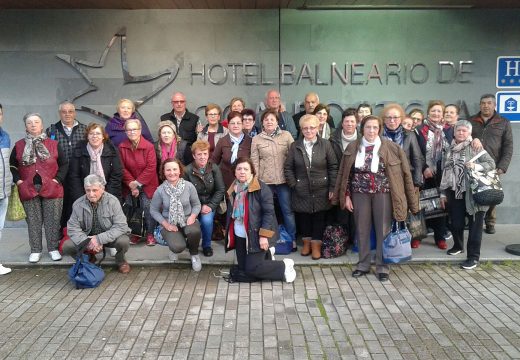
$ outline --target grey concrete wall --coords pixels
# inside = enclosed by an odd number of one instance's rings
[[[277,10],[255,11],[223,10],[145,10],[141,11],[99,10],[65,11],[0,11],[0,101],[5,107],[5,127],[15,140],[23,136],[22,115],[30,111],[41,111],[47,124],[57,120],[57,104],[86,86],[85,80],[67,64],[56,58],[56,54],[63,53],[92,62],[97,62],[110,39],[122,27],[126,27],[128,64],[131,75],[145,75],[176,65],[181,68],[174,82],[139,109],[153,131],[160,115],[170,110],[169,97],[173,91],[180,90],[187,95],[189,109],[194,110],[209,102],[215,102],[225,107],[232,96],[242,96],[249,107],[257,108],[262,101],[266,90],[272,87],[279,87],[288,110],[292,113],[307,91],[317,91],[323,101],[337,103],[332,112],[338,120],[339,109],[365,101],[381,105],[386,101],[397,101],[408,107],[416,103],[424,105],[431,99],[441,99],[447,102],[466,102],[469,114],[478,111],[478,100],[481,93],[496,92],[495,83],[496,56],[520,54],[520,34],[519,11],[317,11]],[[120,41],[119,37],[108,53],[105,66],[95,69],[82,67],[100,89],[79,98],[76,103],[111,115],[115,110],[115,104],[119,98],[126,97],[136,100],[160,86],[166,78],[138,84],[124,84],[121,68]],[[337,78],[330,84],[330,65],[335,62],[343,72],[345,64],[364,63],[364,67],[355,67],[365,75],[355,77],[356,81],[365,78],[374,63],[382,74],[387,63],[397,63],[408,68],[405,85],[403,75],[399,85],[393,76],[381,84],[373,78],[368,83],[343,85]],[[224,85],[213,85],[207,77],[204,85],[200,76],[190,77],[190,66],[199,71],[204,63],[208,71],[210,64],[221,64],[225,67],[231,63],[249,63],[264,64],[264,80],[272,85],[246,85],[242,67],[238,68],[235,85],[230,66]],[[504,180],[507,198],[499,208],[499,222],[520,223],[520,216],[515,205],[520,201],[515,190],[518,184],[518,146],[515,146],[514,162]],[[278,80],[280,63],[294,64],[297,74],[306,62],[314,75],[318,63],[321,79],[327,85],[318,85],[304,79],[298,84],[281,85]],[[470,61],[474,61],[464,78],[468,82],[438,83],[438,61]],[[429,78],[424,84],[414,84],[408,73],[412,63],[422,63],[429,69]],[[78,117],[81,122],[103,121],[85,113],[79,113]],[[217,66],[213,74],[217,80],[222,78],[222,69]],[[514,124],[515,138],[520,132]]]

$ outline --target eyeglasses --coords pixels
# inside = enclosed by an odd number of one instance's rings
[[[100,132],[92,132],[88,134],[89,136],[94,137],[101,137],[103,134]]]
[[[311,127],[304,127],[303,126],[302,131],[312,131],[317,129],[317,127],[309,126]]]
[[[175,100],[177,101],[172,101],[173,104],[181,104],[185,103],[185,100]]]
[[[220,115],[219,113],[210,113],[206,115],[209,117],[216,117]]]
[[[136,129],[126,129],[125,132],[128,133],[135,133],[140,131],[142,129],[138,128],[134,128]]]
[[[387,116],[386,115],[385,120],[394,121],[396,121],[400,119],[402,117],[400,116]]]

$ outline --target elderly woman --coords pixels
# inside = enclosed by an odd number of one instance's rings
[[[170,158],[176,158],[183,162],[187,145],[187,142],[181,138],[177,133],[175,124],[169,120],[159,121],[158,128],[158,140],[154,144],[157,160],[157,173],[160,178],[160,171],[162,162]]]
[[[221,171],[217,165],[209,161],[209,150],[210,146],[208,142],[199,140],[192,144],[191,149],[194,161],[186,167],[183,175],[184,179],[190,182],[195,186],[201,205],[200,213],[198,217],[202,233],[202,247],[204,256],[209,257],[213,255],[213,251],[211,244],[215,214],[219,205],[223,200],[226,189],[224,183]]]
[[[62,260],[58,248],[61,236],[60,227],[60,220],[62,211],[64,190],[62,185],[68,170],[68,163],[64,154],[57,141],[49,139],[44,131],[43,120],[39,113],[30,113],[23,116],[26,132],[25,138],[16,142],[10,156],[10,166],[14,181],[18,187],[19,196],[27,215],[26,219],[28,227],[30,250],[29,262],[36,263],[41,259],[42,247],[42,225],[44,226],[47,243],[47,249],[53,261]]]
[[[243,130],[245,134],[252,138],[258,134],[258,132],[255,126],[255,122],[256,116],[255,112],[251,109],[245,109],[241,112],[243,123]]]
[[[415,134],[404,129],[401,124],[406,115],[404,109],[399,104],[393,103],[389,103],[382,109],[381,116],[384,121],[383,137],[397,144],[403,149],[407,156],[413,178],[414,187],[418,188],[423,185],[423,178],[422,171],[424,164],[424,159]]]
[[[460,265],[464,269],[474,269],[478,264],[480,254],[484,217],[489,206],[478,205],[474,202],[468,174],[470,168],[486,172],[495,168],[495,164],[490,155],[486,152],[474,161],[470,162],[477,153],[471,146],[472,138],[472,126],[470,122],[465,120],[460,120],[455,124],[454,133],[454,138],[450,146],[444,163],[441,183],[440,187],[442,191],[441,200],[441,205],[448,210],[451,221],[451,228],[454,242],[454,246],[448,251],[448,255],[457,255],[464,251],[464,236],[465,218],[469,217],[469,231],[467,245],[467,260]]]
[[[132,201],[132,197],[139,198],[140,204],[144,210],[144,214],[147,234],[146,239],[146,245],[150,246],[154,246],[156,242],[153,235],[155,223],[150,213],[150,201],[154,193],[158,186],[158,180],[156,172],[156,156],[153,144],[144,138],[141,134],[141,122],[137,119],[130,119],[125,122],[125,130],[128,138],[119,145],[119,150],[123,167],[123,196],[130,204]],[[132,236],[130,242],[133,246],[141,240],[141,236]]]
[[[414,195],[414,188],[406,154],[397,144],[380,137],[383,126],[381,119],[371,115],[363,118],[361,124],[362,138],[349,145],[344,153],[338,175],[335,192],[338,197],[341,207],[354,213],[359,252],[359,260],[356,270],[352,273],[353,277],[360,277],[368,273],[371,265],[370,244],[370,233],[373,225],[375,230],[377,243],[376,250],[376,270],[379,281],[387,281],[389,277],[389,266],[383,262],[382,253],[382,244],[385,236],[390,232],[392,220],[401,221],[406,221],[409,208],[414,214],[419,211]]]
[[[219,140],[223,137],[228,133],[228,129],[224,127],[220,124],[221,109],[218,105],[214,104],[208,104],[205,109],[205,113],[208,123],[197,136],[197,140],[202,140],[206,141],[210,143],[210,156],[211,156]]]
[[[74,201],[85,194],[84,185],[84,179],[87,175],[94,174],[98,175],[106,181],[105,191],[115,196],[121,201],[122,197],[121,180],[123,172],[118,150],[109,140],[108,136],[101,124],[91,123],[87,126],[85,140],[79,142],[72,154],[68,172],[70,181],[71,196]]]
[[[412,129],[415,130],[418,126],[422,124],[424,120],[424,114],[422,110],[418,108],[413,108],[409,113],[409,117],[413,120],[413,124]]]
[[[276,239],[277,227],[272,195],[268,186],[257,178],[255,168],[250,158],[239,158],[235,164],[235,175],[236,179],[233,184],[228,190],[231,205],[228,208],[227,219],[227,231],[225,251],[235,249],[239,268],[253,278],[269,280],[284,280],[289,283],[294,281],[296,277],[293,260],[273,261],[269,248],[273,246]]]
[[[373,111],[373,110],[370,104],[366,103],[363,103],[359,104],[356,110],[356,114],[358,122],[359,123],[360,123],[362,119],[366,116],[372,115]]]
[[[281,130],[278,124],[278,112],[271,110],[267,110],[261,115],[261,120],[263,131],[258,135],[253,138],[251,148],[251,159],[254,165],[255,171],[259,179],[268,185],[273,194],[277,196],[278,201],[283,218],[284,225],[293,242],[293,248],[296,248],[296,227],[294,215],[291,206],[291,193],[286,181],[284,174],[284,166],[289,148],[294,141],[291,134],[285,130]]]
[[[212,155],[212,162],[220,167],[226,188],[230,187],[235,178],[232,167],[237,159],[243,157],[250,157],[252,139],[243,132],[243,118],[240,112],[231,111],[228,115],[228,127],[229,133],[222,138],[217,145]]]
[[[300,119],[299,123],[303,136],[294,142],[290,147],[284,167],[284,173],[287,184],[291,189],[292,201],[292,208],[295,213],[299,232],[302,236],[303,243],[302,256],[309,256],[312,250],[312,259],[316,260],[321,257],[322,236],[326,225],[326,215],[331,206],[330,200],[333,195],[337,172],[337,159],[330,142],[318,136],[320,121],[316,115],[304,115]]]
[[[195,271],[201,271],[201,261],[198,253],[198,249],[201,233],[201,229],[197,218],[201,210],[201,205],[195,186],[183,178],[184,172],[183,166],[179,159],[168,159],[162,163],[162,175],[165,180],[157,189],[152,199],[150,211],[154,219],[159,223],[161,236],[168,245],[171,252],[170,256],[170,260],[177,261],[179,253],[188,248],[191,256],[192,269]]]
[[[234,97],[230,100],[229,109],[230,111],[241,112],[245,109],[245,102],[242,98],[238,97]]]
[[[348,145],[358,139],[360,136],[357,130],[357,126],[356,109],[352,108],[347,108],[342,114],[342,118],[341,127],[335,130],[329,139],[332,145],[337,158],[338,162],[341,161],[342,155]]]
[[[327,105],[319,103],[315,108],[312,114],[318,117],[319,121],[319,125],[318,134],[321,138],[325,139],[329,139],[331,135],[331,128],[334,127],[329,124],[330,114],[330,109]]]
[[[425,160],[425,164],[423,167],[424,189],[438,188],[440,184],[442,176],[442,164],[445,154],[448,149],[453,137],[453,128],[444,129],[443,124],[444,103],[439,100],[434,100],[429,103],[427,112],[428,116],[421,125],[416,128],[418,142]],[[438,248],[444,250],[448,248],[447,241],[452,237],[446,226],[446,220],[444,216],[439,217],[427,220],[427,225],[434,230],[434,239]],[[418,248],[422,242],[417,239],[412,239],[412,248]]]
[[[105,129],[108,135],[114,146],[118,147],[120,143],[127,139],[125,132],[125,122],[130,119],[138,119],[137,115],[135,112],[135,106],[134,102],[128,99],[120,99],[117,104],[116,110],[117,111],[107,124]],[[142,121],[142,136],[150,142],[154,142],[146,122]]]

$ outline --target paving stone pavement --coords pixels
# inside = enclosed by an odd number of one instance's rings
[[[391,282],[380,283],[373,274],[359,279],[351,278],[351,266],[296,266],[298,275],[295,283],[267,282],[248,284],[230,284],[214,276],[219,267],[205,266],[199,274],[185,267],[136,267],[126,276],[106,267],[106,279],[98,289],[75,290],[67,278],[67,269],[47,267],[16,268],[11,274],[0,277],[0,359],[341,359],[520,359],[520,263],[508,262],[502,264],[484,264],[476,270],[464,271],[453,265],[412,264],[392,267]]]

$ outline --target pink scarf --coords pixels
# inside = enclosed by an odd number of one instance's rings
[[[169,158],[174,158],[176,153],[176,149],[177,141],[174,137],[172,144],[169,146],[161,142],[160,144],[161,146],[161,160],[164,161]]]

